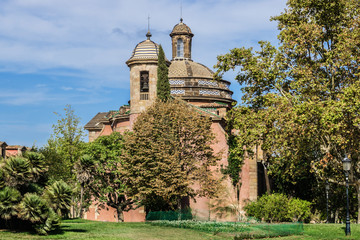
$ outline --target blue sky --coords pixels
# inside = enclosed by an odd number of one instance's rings
[[[150,27],[153,41],[163,46],[166,56],[171,59],[171,43],[169,34],[180,18],[180,0],[105,0],[0,0],[0,141],[5,141],[10,145],[43,146],[52,132],[52,125],[56,123],[57,117],[54,112],[62,113],[66,104],[70,104],[84,125],[98,112],[118,109],[122,105],[129,101],[129,70],[125,63],[129,58],[136,44],[146,38],[148,15],[150,15]],[[278,15],[285,9],[286,0],[182,0],[182,17],[195,35],[193,39],[192,56],[194,61],[202,63],[211,68],[216,64],[216,56],[227,53],[232,48],[245,46],[257,48],[257,41],[267,40],[276,45],[277,23],[269,21],[270,16]],[[234,81],[234,73],[228,73],[224,78],[232,82],[231,88],[235,100],[240,100],[239,84]]]

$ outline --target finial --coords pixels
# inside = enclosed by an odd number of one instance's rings
[[[152,35],[149,30],[146,35],[147,39],[150,40],[150,38]]]
[[[148,31],[146,35],[146,36],[149,41],[151,36],[152,36],[150,32],[150,17],[148,14]]]
[[[182,13],[182,0],[180,0],[180,22],[182,23],[183,22]]]

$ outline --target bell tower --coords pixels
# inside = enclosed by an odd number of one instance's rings
[[[146,35],[147,39],[139,43],[135,48],[130,59],[126,63],[130,69],[130,110],[131,114],[138,114],[144,111],[147,107],[151,105],[156,98],[157,71],[158,57],[159,46],[149,38],[152,36],[149,30]]]
[[[175,25],[171,33],[170,32],[170,36],[172,39],[172,60],[191,60],[191,52],[192,38],[194,35],[191,31],[191,30],[187,25],[183,23],[183,19],[181,18],[179,24]]]

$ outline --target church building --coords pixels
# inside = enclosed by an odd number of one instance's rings
[[[224,117],[234,101],[232,97],[233,92],[229,88],[231,82],[221,79],[214,79],[214,72],[203,64],[192,61],[192,40],[194,36],[190,28],[180,19],[179,23],[175,25],[171,33],[172,55],[171,61],[166,60],[169,67],[168,77],[171,89],[171,96],[179,98],[191,105],[198,111],[212,118],[212,130],[216,137],[216,141],[213,145],[214,152],[222,154],[218,167],[227,165],[228,150],[226,134],[224,129],[225,123]],[[129,105],[123,105],[116,111],[100,112],[96,115],[84,126],[89,133],[89,141],[94,141],[98,136],[109,135],[114,131],[119,132],[130,131],[138,115],[154,102],[157,96],[156,89],[159,45],[151,40],[152,34],[148,32],[144,41],[138,43],[126,63],[130,70],[130,98]],[[228,176],[224,184],[227,189],[224,204],[232,204],[235,200],[241,206],[248,200],[255,200],[258,194],[257,169],[257,159],[246,159],[241,174],[241,186],[234,187]],[[205,220],[219,220],[213,208],[212,199],[198,198],[190,202],[190,207],[195,218]],[[99,209],[94,204],[85,215],[86,219],[104,221],[116,221],[116,211],[110,208],[106,209]],[[124,213],[124,221],[144,221],[146,212],[141,208]]]

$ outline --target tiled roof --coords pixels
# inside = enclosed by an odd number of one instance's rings
[[[221,117],[220,116],[200,107],[194,105],[188,102],[183,100],[180,98],[174,98],[181,102],[192,108],[196,111],[203,115],[204,115],[204,114],[209,116],[213,119],[211,120],[220,120],[223,118]]]
[[[221,108],[228,107],[228,104],[225,104],[221,103],[221,104],[214,102],[216,103],[207,103],[200,106],[198,107],[205,108]]]
[[[172,61],[170,66],[169,69],[169,75],[168,73],[169,78],[188,77],[195,77],[208,78],[213,79],[213,71],[211,70],[207,67],[199,63],[193,62],[194,61],[182,60],[176,60]]]
[[[105,118],[108,113],[109,112],[100,112],[92,118],[84,127],[86,129],[97,129],[101,130],[103,126],[104,125],[100,122],[107,119]]]
[[[139,59],[157,59],[158,57],[159,45],[149,39],[146,40],[141,42],[135,47],[135,48],[130,59],[128,60]]]
[[[9,145],[5,148],[8,150],[13,149],[17,149],[15,150],[20,149],[26,148],[25,149],[27,148],[25,146],[17,145]]]

